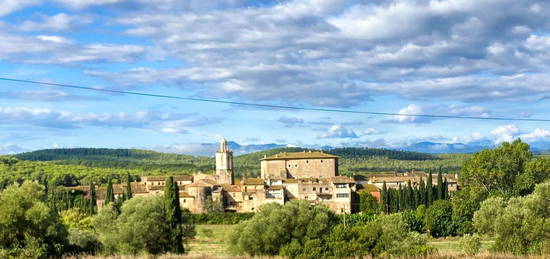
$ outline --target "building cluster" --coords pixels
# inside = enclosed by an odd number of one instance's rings
[[[216,168],[215,174],[175,175],[174,180],[180,191],[179,196],[181,206],[193,213],[206,213],[210,204],[219,204],[222,209],[227,212],[255,212],[263,204],[272,202],[282,204],[292,200],[304,200],[314,203],[322,203],[336,213],[352,213],[356,211],[358,204],[357,194],[358,189],[364,189],[376,196],[382,186],[384,180],[390,188],[399,182],[404,183],[410,180],[416,185],[422,178],[427,179],[427,174],[419,172],[404,174],[374,175],[369,178],[352,178],[338,175],[338,157],[323,152],[311,151],[288,153],[281,153],[261,159],[261,178],[244,178],[239,181],[234,180],[233,153],[228,147],[226,140],[221,140],[220,147],[215,154]],[[148,196],[163,192],[166,176],[143,176],[140,181],[131,183],[133,196]],[[113,191],[116,196],[121,196],[126,188],[124,184],[113,184]],[[100,188],[97,205],[101,207],[105,202]]]

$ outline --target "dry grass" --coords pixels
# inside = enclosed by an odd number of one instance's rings
[[[230,256],[227,246],[227,236],[231,231],[232,225],[196,225],[197,234],[196,237],[186,245],[187,255],[164,255],[156,256],[150,255],[128,256],[94,256],[64,257],[64,259],[226,259],[230,258],[243,259],[282,259],[286,257],[274,256],[251,257],[249,256]],[[480,253],[475,256],[468,256],[461,252],[458,244],[459,238],[444,238],[429,240],[429,244],[437,249],[439,253],[427,256],[391,257],[392,258],[410,258],[443,259],[452,258],[460,259],[464,258],[497,259],[517,259],[521,258],[534,259],[539,259],[550,258],[550,255],[542,256],[515,256],[510,254],[506,254],[489,252],[488,248],[493,241],[483,241],[483,245]],[[365,258],[373,258],[371,257],[362,257]]]

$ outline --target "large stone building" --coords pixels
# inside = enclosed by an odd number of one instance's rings
[[[338,157],[320,152],[281,153],[261,159],[261,178],[244,178],[234,183],[233,156],[225,140],[221,140],[220,147],[215,154],[216,170],[213,175],[201,174],[174,176],[174,180],[179,188],[180,205],[193,213],[202,213],[206,211],[205,203],[220,203],[224,211],[231,212],[255,212],[263,204],[273,202],[283,204],[289,201],[298,199],[327,205],[331,210],[337,213],[352,213],[356,204],[353,202],[356,192],[356,182],[351,178],[338,175]],[[145,196],[163,193],[166,176],[146,176],[141,178],[140,182],[132,183],[132,190],[135,195],[141,195]],[[125,184],[115,184],[113,188],[115,196],[121,196],[125,189]],[[98,188],[98,207],[104,206],[104,189]]]

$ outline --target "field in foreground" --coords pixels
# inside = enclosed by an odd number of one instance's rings
[[[196,225],[197,236],[186,245],[187,254],[182,256],[180,255],[165,255],[156,257],[150,256],[143,256],[139,257],[126,256],[96,257],[92,256],[88,257],[79,257],[83,259],[119,259],[142,258],[171,259],[188,258],[204,259],[211,258],[239,258],[243,259],[254,258],[262,258],[264,259],[271,258],[275,259],[284,257],[264,257],[231,256],[227,246],[228,235],[231,231],[234,225]],[[460,238],[443,238],[439,239],[433,239],[429,241],[430,245],[438,249],[438,254],[433,255],[426,257],[413,257],[416,258],[474,258],[473,256],[467,256],[462,253],[458,244]],[[492,241],[483,241],[483,245],[480,253],[475,258],[531,258],[535,259],[542,258],[546,258],[543,256],[537,256],[527,257],[523,256],[519,257],[503,254],[494,254],[487,251]]]

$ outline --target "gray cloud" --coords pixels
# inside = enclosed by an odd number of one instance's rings
[[[150,83],[159,77],[166,81],[182,80],[208,83],[203,95],[214,96],[237,96],[248,99],[296,102],[326,106],[352,106],[369,100],[376,95],[394,94],[412,98],[432,98],[463,101],[533,99],[550,90],[550,78],[548,74],[550,50],[550,37],[533,33],[537,31],[547,31],[550,27],[550,13],[542,11],[550,8],[549,4],[532,1],[520,2],[510,0],[461,2],[454,0],[441,1],[394,1],[365,5],[360,2],[318,1],[290,1],[262,7],[204,10],[200,12],[159,12],[119,18],[117,22],[129,26],[127,34],[151,39],[168,54],[192,64],[191,68],[154,69],[150,68],[137,68],[124,72],[113,73],[98,71],[87,71],[120,83],[129,79]],[[521,81],[513,76],[522,76]]]
[[[202,126],[220,122],[221,119],[201,117],[191,113],[168,113],[156,111],[141,111],[133,113],[79,113],[64,111],[60,111],[49,109],[22,107],[0,107],[0,123],[5,124],[26,124],[44,127],[66,129],[77,128],[84,125],[91,126],[99,126],[148,129],[166,133],[175,133],[186,134],[188,128]]]

